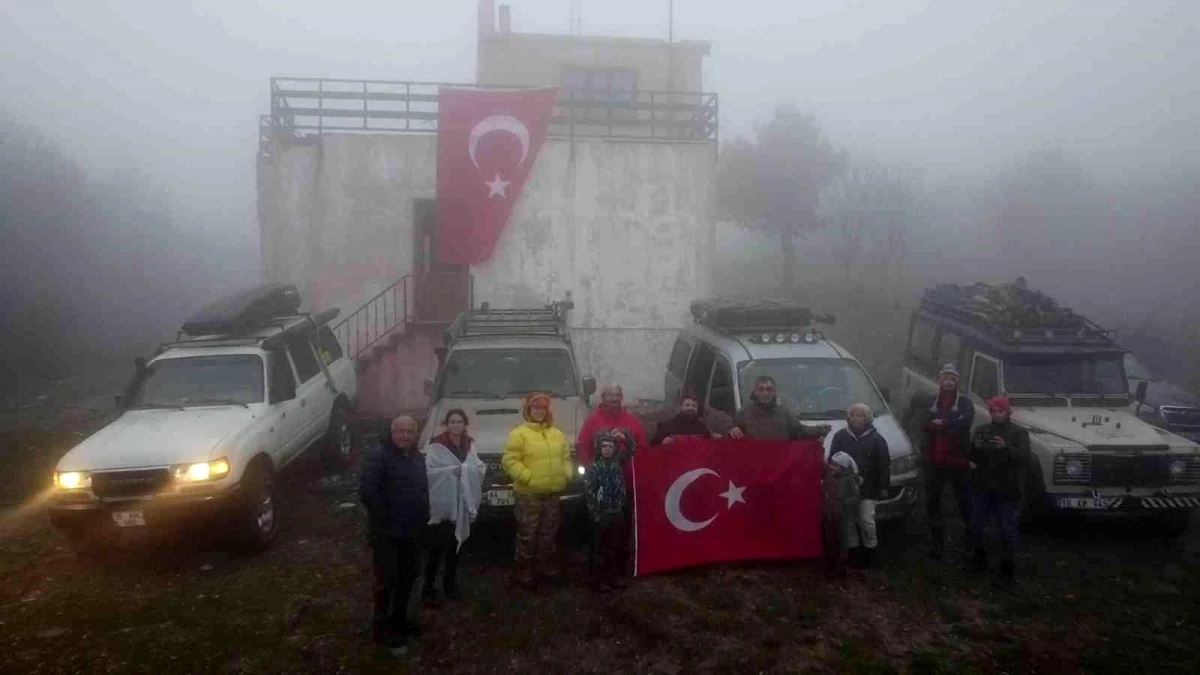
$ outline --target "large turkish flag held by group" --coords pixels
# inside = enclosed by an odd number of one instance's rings
[[[441,88],[438,97],[437,203],[439,227],[436,248],[437,263],[471,265],[485,262],[492,254],[543,143],[552,117],[558,89],[500,90]]]
[[[726,561],[807,558],[819,557],[822,553],[821,528],[821,482],[825,453],[819,439],[807,439],[793,442],[742,439],[688,440],[643,451],[634,457],[636,537],[636,574],[640,576],[669,569]]]

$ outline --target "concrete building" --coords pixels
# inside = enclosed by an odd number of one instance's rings
[[[487,301],[494,307],[542,306],[572,293],[575,304],[571,322],[583,373],[624,384],[629,397],[662,398],[662,376],[675,332],[688,317],[688,302],[710,292],[717,126],[716,95],[702,93],[701,62],[709,47],[704,43],[522,34],[512,31],[510,13],[502,5],[498,29],[490,0],[480,1],[478,86],[562,86],[551,129],[494,254],[483,264],[461,269],[436,263],[436,84],[272,78],[272,114],[263,117],[258,170],[259,210],[264,270],[269,281],[296,283],[311,309],[343,308],[337,333],[361,367],[363,408],[378,414],[425,406],[424,380],[433,375],[443,328],[460,311]]]

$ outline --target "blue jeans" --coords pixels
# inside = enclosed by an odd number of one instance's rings
[[[971,525],[972,542],[977,551],[984,551],[984,529],[991,516],[995,516],[1001,543],[1003,561],[1011,562],[1014,558],[1017,542],[1017,520],[1018,500],[1011,496],[991,491],[976,492]]]

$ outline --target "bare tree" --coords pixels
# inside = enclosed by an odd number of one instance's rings
[[[822,213],[825,220],[838,229],[840,236],[840,257],[848,283],[858,267],[866,263],[878,268],[881,281],[887,283],[902,275],[908,248],[908,234],[913,223],[921,218],[925,200],[920,173],[911,169],[890,166],[874,161],[859,160],[851,162],[845,173],[832,183],[822,197]]]
[[[753,139],[736,138],[722,149],[719,167],[717,192],[719,213],[745,227],[759,229],[779,235],[783,261],[782,290],[786,295],[795,287],[795,239],[805,232],[822,226],[817,210],[821,191],[840,174],[846,163],[845,154],[826,139],[816,119],[792,106],[780,106],[767,124],[757,127]]]

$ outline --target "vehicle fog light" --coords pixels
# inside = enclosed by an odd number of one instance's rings
[[[581,466],[580,465],[577,469],[579,475],[585,475],[586,471],[585,467]]]
[[[1065,469],[1068,476],[1074,478],[1080,477],[1083,473],[1083,467],[1081,461],[1074,459],[1066,460]]]
[[[70,490],[88,488],[91,486],[91,479],[90,475],[80,472],[63,472],[55,474],[55,482],[60,488]]]

